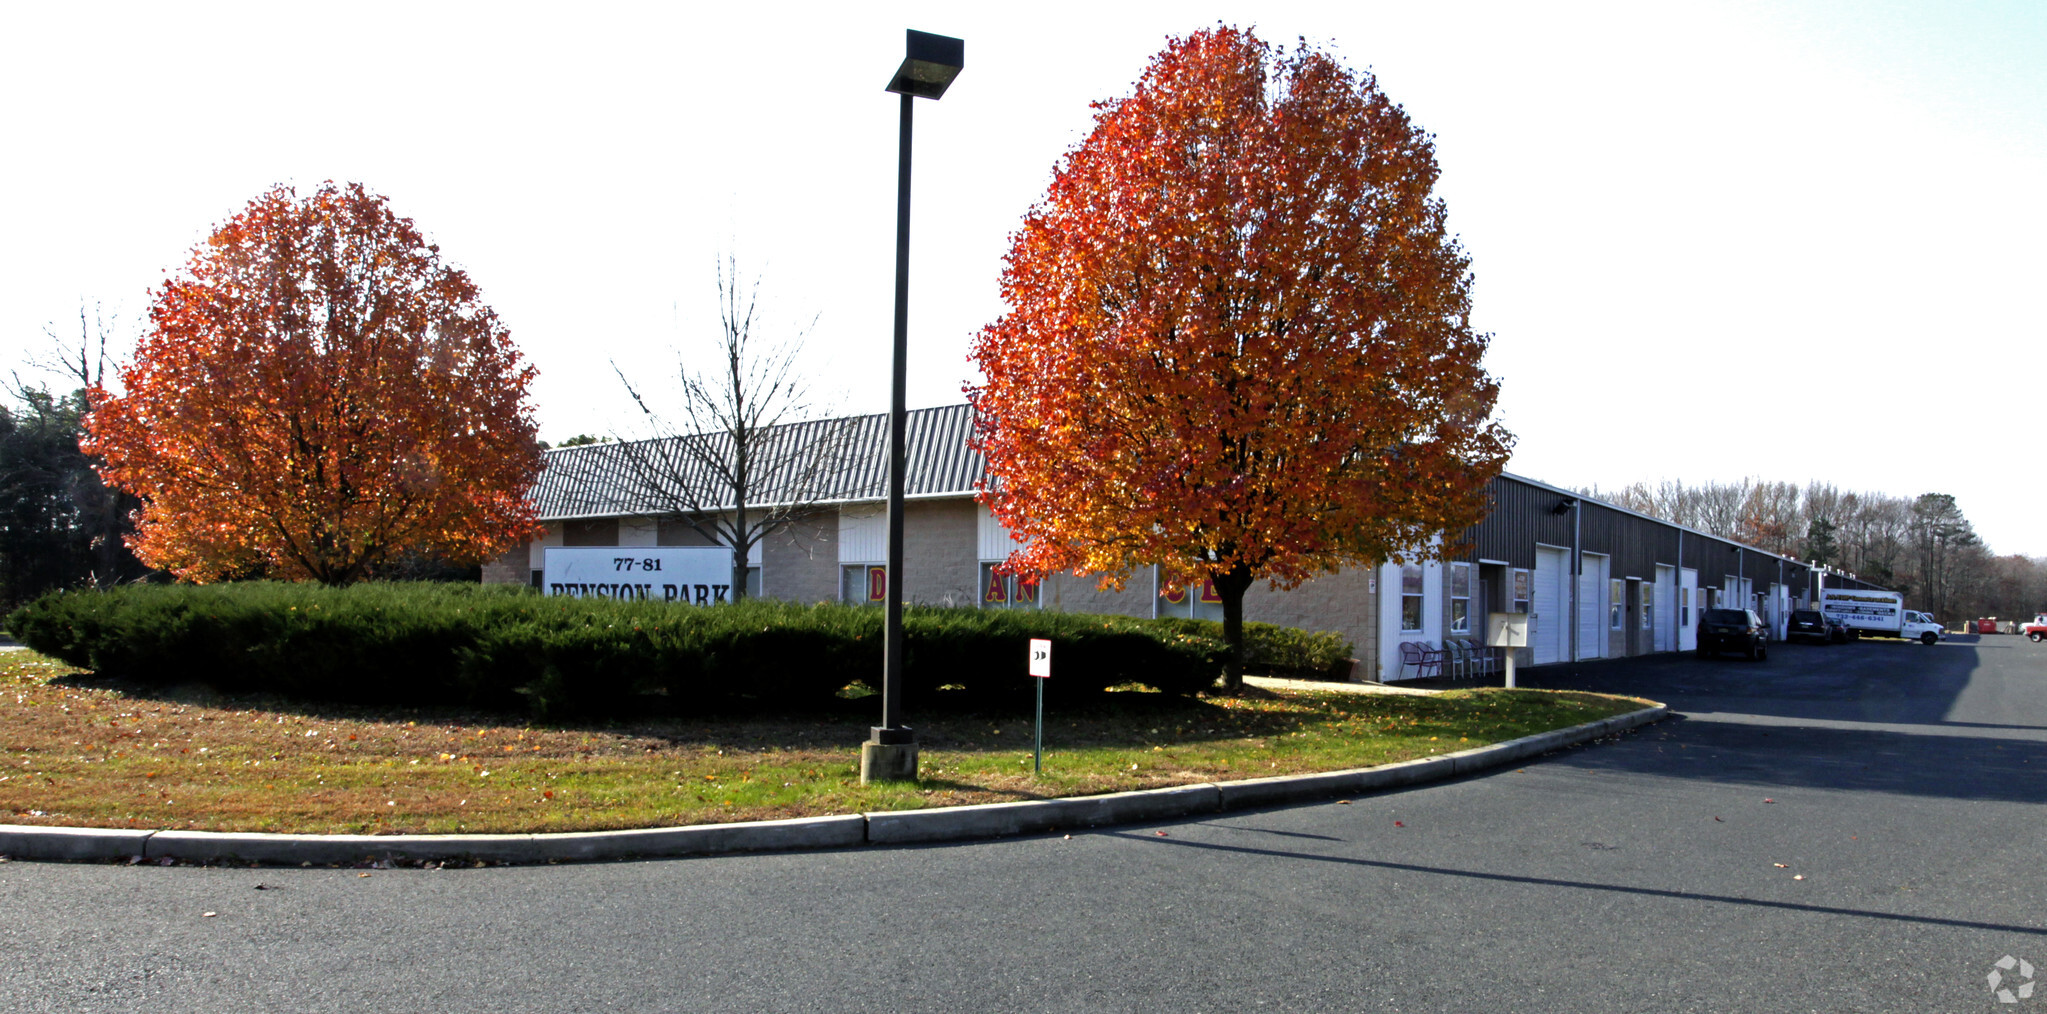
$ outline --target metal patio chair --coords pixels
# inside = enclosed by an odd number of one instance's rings
[[[1471,675],[1489,677],[1498,671],[1500,663],[1495,649],[1483,644],[1472,638],[1463,638],[1462,642],[1468,651],[1467,664]]]
[[[1443,638],[1442,649],[1445,659],[1447,674],[1453,679],[1462,679],[1469,675],[1471,660],[1468,647],[1463,641],[1453,638]]]
[[[1401,654],[1401,678],[1425,678],[1431,675],[1441,675],[1444,656],[1441,650],[1432,648],[1423,643],[1409,641],[1398,644]],[[1408,677],[1404,675],[1410,665],[1415,666],[1416,672],[1415,677]]]

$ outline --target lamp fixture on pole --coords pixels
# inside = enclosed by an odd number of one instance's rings
[[[882,679],[882,724],[871,729],[870,739],[862,745],[861,782],[916,779],[919,755],[913,730],[902,722],[901,703],[904,689],[903,572],[904,506],[906,459],[906,365],[913,100],[920,97],[936,100],[942,96],[963,67],[963,40],[911,30],[907,31],[905,57],[886,89],[900,95],[896,264],[889,453],[885,598],[884,669]]]

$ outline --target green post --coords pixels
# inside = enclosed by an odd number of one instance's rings
[[[1034,775],[1042,775],[1043,694],[1044,680],[1039,678],[1036,682],[1036,723],[1034,735]]]
[[[1051,643],[1049,639],[1031,639],[1029,654],[1029,672],[1036,684],[1036,715],[1034,735],[1034,775],[1042,775],[1043,687],[1050,674],[1050,663]]]

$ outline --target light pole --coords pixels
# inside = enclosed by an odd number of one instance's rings
[[[886,89],[900,95],[898,198],[889,480],[882,724],[871,729],[870,739],[861,746],[861,782],[916,779],[918,767],[918,751],[913,730],[902,723],[901,702],[904,681],[903,586],[904,496],[906,461],[906,365],[913,100],[918,97],[939,99],[963,67],[963,40],[910,30],[906,34],[906,56]]]

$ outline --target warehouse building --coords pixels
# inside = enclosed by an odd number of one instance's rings
[[[1790,610],[1815,602],[1822,576],[1807,564],[1519,476],[1503,473],[1491,482],[1489,515],[1452,543],[1465,548],[1438,562],[1357,566],[1281,592],[1257,583],[1245,596],[1245,619],[1340,633],[1354,644],[1357,679],[1396,680],[1426,674],[1403,644],[1439,650],[1449,643],[1484,639],[1489,612],[1528,613],[1530,643],[1516,655],[1520,666],[1692,650],[1702,609],[1718,606],[1753,608],[1783,637]],[[1053,574],[1035,583],[995,572],[1016,543],[974,495],[984,462],[968,445],[973,419],[968,405],[909,412],[903,589],[907,601],[927,604],[1221,619],[1221,603],[1213,588],[1162,588],[1155,569],[1132,574],[1120,590],[1101,589],[1096,578]],[[749,593],[790,600],[879,603],[885,599],[887,417],[878,415],[794,424],[775,431],[780,452],[762,462],[790,474],[762,484],[761,507],[802,506],[751,549]],[[643,474],[687,457],[661,453],[660,442],[594,444],[553,450],[534,495],[546,535],[485,566],[485,582],[541,584],[548,547],[704,546],[706,536],[677,516],[677,500]],[[673,481],[703,483],[699,470],[675,464]],[[695,503],[730,506],[714,496]]]

